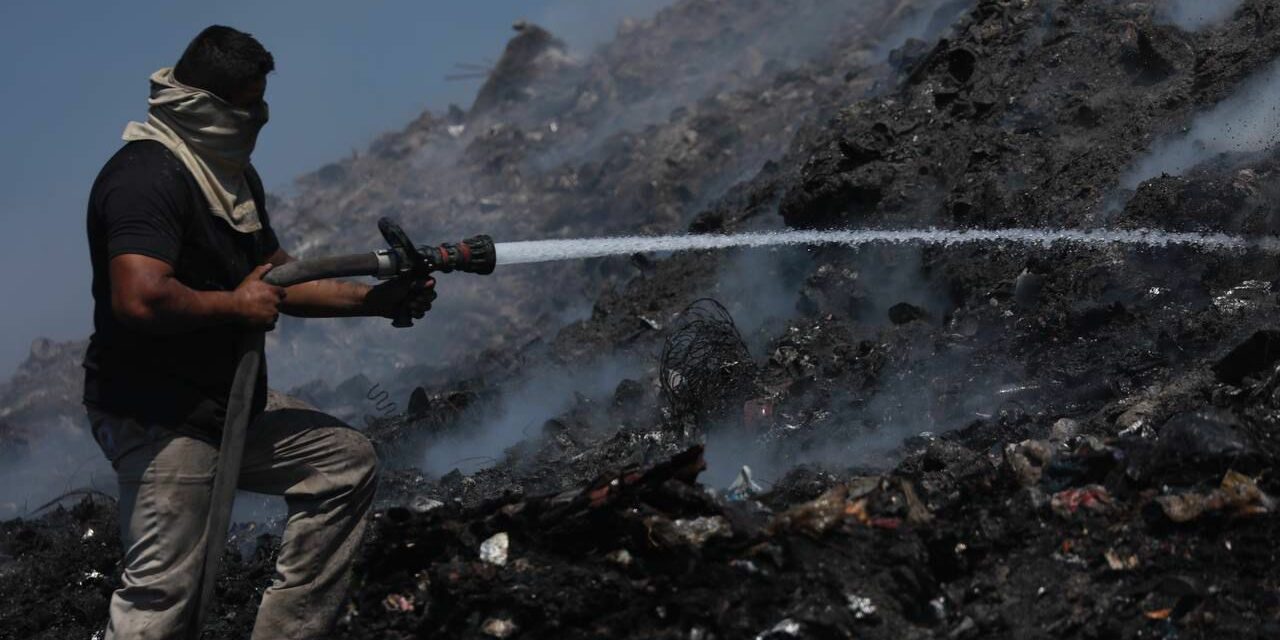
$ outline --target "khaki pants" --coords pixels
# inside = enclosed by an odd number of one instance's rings
[[[310,410],[282,409],[263,413],[249,428],[239,487],[247,491],[285,496],[288,516],[273,584],[264,592],[252,636],[253,640],[317,638],[331,628],[349,588],[351,562],[362,535],[375,490],[377,459],[368,438],[328,415]],[[120,522],[124,551],[122,587],[112,595],[106,640],[151,640],[188,638],[206,545],[205,527],[219,449],[214,444],[155,425],[146,425],[90,409],[89,414],[95,437],[118,473]]]

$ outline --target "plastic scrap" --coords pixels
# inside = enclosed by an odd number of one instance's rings
[[[1110,569],[1117,571],[1122,571],[1135,569],[1138,565],[1138,559],[1136,555],[1130,555],[1126,557],[1121,556],[1115,549],[1109,549],[1104,553],[1104,557]]]
[[[480,556],[481,560],[487,563],[499,566],[505,565],[508,559],[509,543],[509,535],[505,532],[501,532],[494,535],[482,543],[480,547]]]
[[[425,513],[440,507],[445,503],[438,500],[433,499],[423,495],[419,495],[414,497],[410,505],[413,510],[418,513]]]
[[[764,492],[762,487],[754,482],[751,470],[749,466],[743,465],[735,481],[729,486],[725,497],[730,500],[744,500],[752,498]]]
[[[409,613],[415,611],[415,602],[413,596],[406,596],[399,594],[393,593],[387,595],[383,602],[383,606],[388,612],[399,613]]]
[[[1058,420],[1052,425],[1049,440],[1056,442],[1064,442],[1079,434],[1081,430],[1080,424],[1076,421],[1069,418],[1063,418]]]
[[[1033,486],[1039,483],[1045,469],[1053,459],[1055,451],[1053,445],[1047,441],[1037,440],[1026,440],[1020,443],[1007,445],[1004,450],[1005,461],[1021,486]]]
[[[1108,511],[1113,505],[1112,499],[1106,488],[1099,485],[1094,484],[1082,487],[1067,489],[1053,495],[1050,504],[1053,511],[1061,517],[1068,518],[1075,514],[1082,509],[1095,513],[1102,513]]]
[[[854,594],[847,594],[848,607],[856,619],[864,619],[874,615],[876,612],[876,607],[870,598],[865,597]]]
[[[633,557],[627,549],[618,549],[606,555],[606,559],[615,564],[622,567],[629,567],[633,562]]]
[[[709,517],[701,517],[690,519],[677,519],[670,522],[669,529],[671,534],[681,542],[696,548],[701,548],[711,537],[720,537],[727,538],[732,537],[732,529],[730,523],[725,517],[717,515]]]
[[[757,635],[755,640],[765,640],[776,635],[783,635],[795,637],[799,637],[801,629],[800,623],[789,618],[779,622],[773,627],[767,631]]]
[[[506,638],[515,634],[518,630],[517,625],[509,619],[491,618],[484,622],[481,629],[483,633],[489,636],[497,638]]]
[[[80,581],[78,583],[79,586],[83,586],[88,582],[92,582],[101,581],[107,577],[96,569],[92,569],[84,574]]]
[[[1270,512],[1274,507],[1274,501],[1258,487],[1254,479],[1230,469],[1225,475],[1219,487],[1207,493],[1188,493],[1157,497],[1156,500],[1165,515],[1173,522],[1182,523],[1192,521],[1206,513],[1225,512],[1234,517],[1243,517]]]

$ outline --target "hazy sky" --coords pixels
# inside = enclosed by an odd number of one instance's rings
[[[0,381],[9,376],[35,337],[83,338],[91,331],[88,258],[84,230],[85,205],[93,177],[120,142],[120,133],[126,121],[145,117],[149,73],[174,63],[191,37],[207,24],[226,24],[255,34],[275,56],[277,70],[270,80],[271,121],[260,136],[255,162],[268,187],[287,185],[294,177],[363,147],[378,133],[402,127],[425,108],[441,111],[452,101],[467,107],[479,81],[447,82],[443,76],[456,72],[455,63],[490,63],[499,55],[515,20],[525,18],[544,24],[581,50],[610,37],[620,16],[649,14],[670,0],[477,0],[469,2],[296,0],[192,2],[178,1],[4,0],[0,10],[0,94],[5,97],[0,127],[0,218],[5,222],[0,237]]]

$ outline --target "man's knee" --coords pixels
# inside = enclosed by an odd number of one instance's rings
[[[363,433],[348,427],[332,429],[329,445],[335,448],[331,453],[334,463],[329,480],[339,492],[352,495],[356,499],[370,499],[375,490],[380,466],[376,452],[371,442]]]

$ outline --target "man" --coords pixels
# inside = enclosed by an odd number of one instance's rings
[[[194,638],[192,627],[206,546],[205,528],[221,430],[236,365],[236,345],[244,333],[272,329],[280,312],[302,317],[391,316],[406,307],[420,319],[434,298],[434,281],[386,283],[375,287],[334,281],[314,282],[282,289],[262,281],[269,269],[292,259],[280,247],[268,220],[262,183],[248,160],[268,113],[263,98],[274,58],[253,37],[228,27],[211,26],[194,38],[175,67],[152,74],[150,108],[146,123],[130,123],[122,136],[128,142],[108,161],[92,187],[87,222],[92,265],[95,331],[85,358],[85,402],[95,437],[118,473],[120,520],[124,550],[122,587],[112,595],[107,639]],[[274,583],[264,592],[253,638],[314,638],[331,627],[349,584],[349,570],[373,498],[377,461],[366,437],[324,413],[299,409],[266,410],[266,371],[259,378],[239,486],[245,490],[285,496],[289,512]]]

